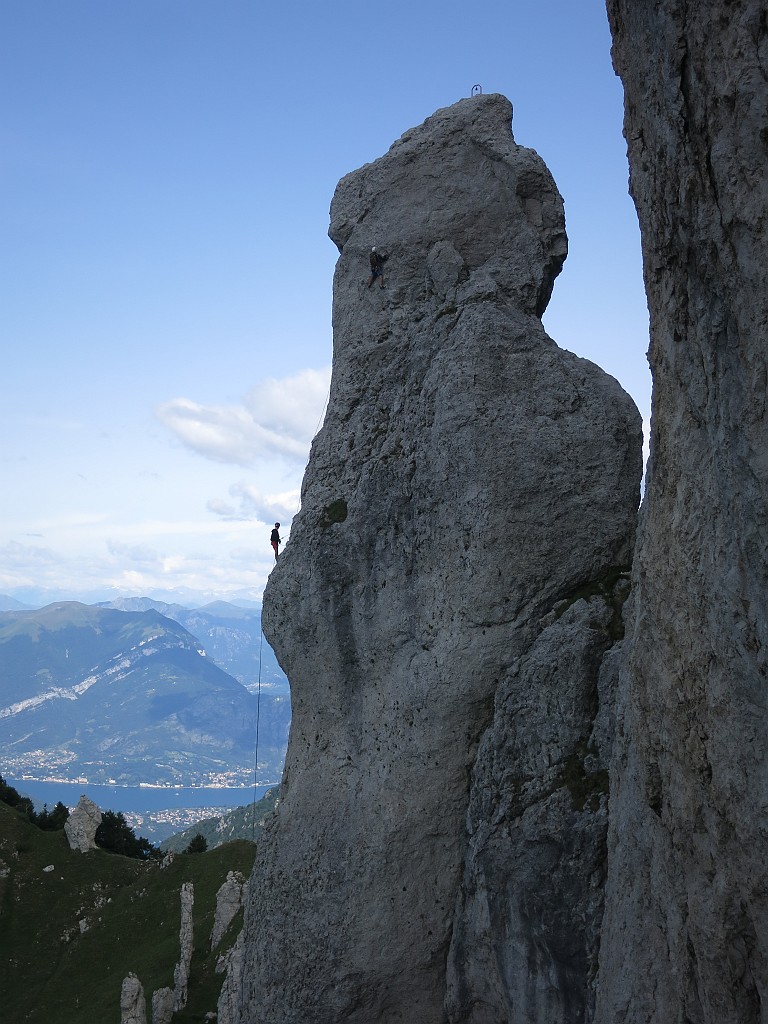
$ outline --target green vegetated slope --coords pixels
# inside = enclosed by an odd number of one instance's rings
[[[170,837],[160,844],[160,849],[178,852],[184,851],[198,833],[205,838],[209,850],[238,839],[257,840],[263,828],[264,821],[274,811],[279,795],[279,786],[267,791],[258,803],[236,808],[224,815],[203,819],[187,829]]]
[[[119,1020],[122,979],[132,971],[143,983],[149,1008],[152,991],[163,986],[173,987],[173,970],[179,956],[180,888],[185,881],[194,882],[194,952],[187,1008],[174,1016],[174,1021],[203,1021],[207,1012],[215,1010],[223,976],[215,974],[215,964],[222,951],[230,947],[239,931],[242,914],[238,915],[217,951],[209,952],[216,893],[231,869],[249,876],[255,853],[254,845],[245,841],[227,844],[205,854],[178,856],[166,869],[157,862],[137,861],[96,849],[84,855],[70,850],[64,832],[41,832],[4,804],[0,804],[0,987],[3,1021],[9,1024],[89,1024]]]

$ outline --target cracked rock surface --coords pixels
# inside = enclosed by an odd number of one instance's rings
[[[445,1022],[449,949],[462,886],[473,767],[500,685],[541,632],[554,606],[631,559],[640,478],[641,417],[618,383],[594,365],[561,349],[545,334],[540,319],[567,251],[562,200],[541,158],[512,139],[510,102],[488,95],[458,102],[404,135],[383,157],[342,179],[332,203],[330,234],[340,251],[334,282],[334,362],[329,407],[306,469],[300,512],[267,587],[263,617],[265,632],[291,682],[293,717],[280,805],[259,846],[242,937],[243,967],[236,995],[241,1022]],[[372,245],[387,255],[383,288],[367,286]],[[567,742],[592,729],[593,705]]]
[[[650,459],[634,569],[629,659],[621,680],[611,802],[610,861],[597,1016],[601,1023],[755,1024],[766,1020],[768,998],[768,877],[765,844],[768,833],[768,717],[765,709],[768,662],[768,442],[766,403],[768,372],[768,18],[764,2],[744,0],[735,3],[608,0],[615,66],[623,81],[632,191],[640,221],[651,324],[650,360],[654,382]]]

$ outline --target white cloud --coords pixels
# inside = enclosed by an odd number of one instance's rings
[[[206,506],[209,511],[226,519],[235,519],[240,518],[235,507],[220,499],[210,499]]]
[[[161,422],[193,451],[215,461],[249,466],[259,459],[277,456],[305,463],[311,441],[322,417],[330,380],[330,367],[322,370],[307,369],[289,378],[264,380],[249,392],[241,406],[205,406],[186,398],[174,399],[159,406],[156,413]]]
[[[307,369],[291,377],[282,379],[268,378],[256,386],[247,396],[246,405],[255,419],[277,433],[299,440],[308,446],[320,425],[319,420],[324,411],[330,383],[330,366],[320,370]]]
[[[230,560],[237,563],[242,563],[247,566],[251,566],[265,559],[266,543],[264,548],[260,549],[249,546],[242,546],[235,548],[230,551]]]
[[[300,500],[300,480],[313,435],[322,417],[328,388],[329,370],[306,370],[282,380],[264,380],[233,405],[217,407],[201,405],[185,398],[165,405],[158,414],[190,449],[206,456],[192,473],[180,466],[175,455],[171,465],[175,478],[164,464],[141,459],[139,469],[154,478],[130,489],[127,501],[120,477],[101,487],[76,489],[66,506],[55,512],[42,505],[38,514],[8,516],[0,526],[0,591],[28,601],[33,593],[96,600],[117,594],[176,593],[210,599],[237,594],[258,600],[274,561],[268,533],[277,520],[286,539]],[[232,461],[256,467],[245,473],[221,465]]]
[[[34,546],[12,541],[0,545],[0,594],[10,594],[34,606],[61,599],[104,600],[117,595],[137,595],[176,594],[180,602],[225,599],[236,595],[258,600],[274,560],[265,526],[260,534],[252,522],[232,522],[210,517],[199,521],[144,520],[140,523],[89,526],[83,521],[76,532],[71,528],[56,537],[51,547]]]
[[[241,508],[247,518],[254,518],[265,523],[272,523],[277,520],[286,524],[297,514],[300,498],[300,490],[297,488],[277,493],[263,494],[256,486],[246,483],[239,483],[230,488],[230,494],[240,498]]]
[[[12,540],[0,550],[0,558],[7,569],[36,565],[40,566],[56,564],[60,562],[60,557],[52,549],[31,545],[24,545]]]
[[[158,562],[160,557],[155,550],[145,545],[132,545],[107,539],[107,547],[110,553],[120,558],[133,562],[147,563],[150,564]]]
[[[229,487],[229,494],[239,502],[238,507],[221,499],[212,499],[207,502],[207,510],[227,521],[257,521],[271,524],[278,519],[286,527],[298,511],[300,500],[300,489],[298,485],[292,488],[278,492],[264,493],[254,484],[239,482]]]

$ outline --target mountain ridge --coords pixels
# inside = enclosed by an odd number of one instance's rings
[[[164,602],[145,597],[134,597],[99,603],[96,607],[114,608],[127,611],[154,609],[181,624],[202,642],[209,657],[237,679],[253,692],[261,685],[270,687],[281,693],[289,693],[288,682],[270,646],[263,638],[261,630],[261,608],[245,608],[220,599],[199,607],[191,608],[178,604]]]
[[[182,784],[241,784],[252,780],[256,719],[260,715],[260,762],[272,778],[280,770],[291,707],[286,695],[266,692],[259,699],[208,657],[200,640],[177,621],[150,607],[143,611],[125,611],[70,602],[57,602],[38,610],[0,613],[0,757],[8,774],[64,770],[72,777],[85,776],[92,782]]]

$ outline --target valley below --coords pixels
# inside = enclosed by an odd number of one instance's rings
[[[136,597],[102,607],[65,601],[39,609],[0,611],[0,774],[40,809],[61,802],[72,809],[84,793],[101,808],[123,813],[134,831],[156,844],[204,819],[250,804],[280,780],[291,716],[289,686],[270,648],[262,641],[259,609],[242,609],[222,602],[192,610]]]

